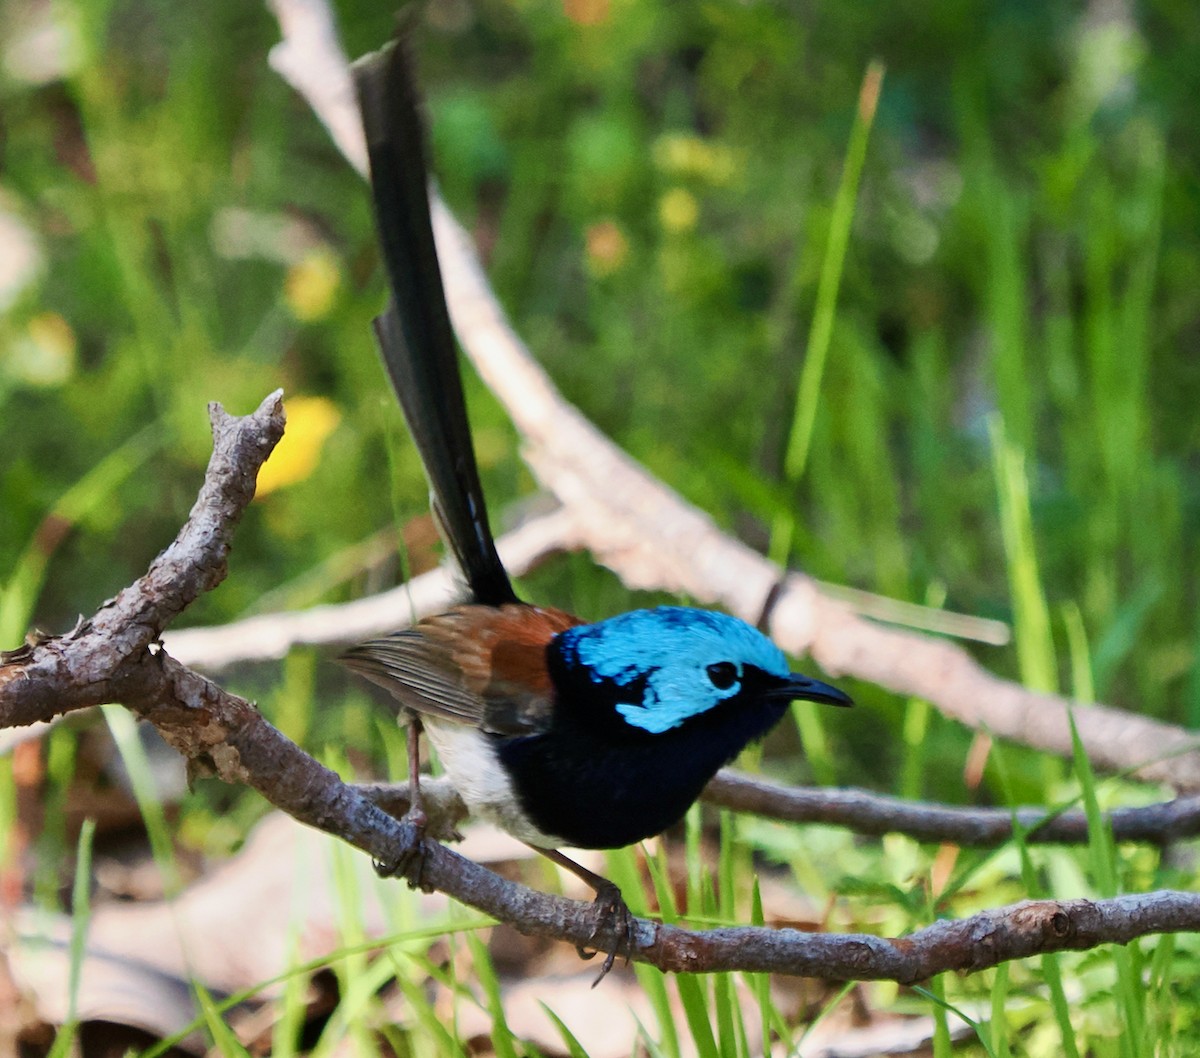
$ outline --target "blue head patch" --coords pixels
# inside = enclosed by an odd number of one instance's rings
[[[664,732],[740,693],[744,669],[748,665],[785,680],[790,671],[784,654],[766,637],[738,618],[714,612],[683,607],[661,607],[651,610],[632,611],[592,624],[567,629],[557,638],[565,661],[574,668],[586,671],[594,682],[610,681],[619,686],[642,685],[640,701],[617,703],[616,708],[628,723],[652,733]]]

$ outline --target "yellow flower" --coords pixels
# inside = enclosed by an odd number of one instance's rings
[[[656,165],[663,172],[678,179],[693,179],[702,181],[714,186],[722,186],[728,184],[733,176],[736,168],[732,151],[724,145],[685,133],[667,133],[657,139],[653,147],[653,157]]]
[[[659,219],[664,229],[673,234],[682,234],[695,228],[699,214],[699,206],[695,196],[684,188],[676,187],[666,192],[659,201]]]
[[[286,401],[287,426],[284,436],[260,471],[257,483],[256,497],[261,497],[276,489],[302,481],[310,475],[318,464],[323,445],[340,421],[341,413],[334,403],[326,398],[299,396]]]
[[[285,281],[285,300],[293,315],[302,322],[314,322],[326,316],[332,307],[335,295],[340,283],[340,275],[335,256],[327,249],[321,248],[310,251],[298,262],[289,269]]]

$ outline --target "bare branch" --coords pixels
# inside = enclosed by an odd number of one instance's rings
[[[1026,844],[1084,845],[1090,840],[1087,814],[1077,809],[1052,812],[1042,808],[973,808],[904,800],[856,789],[784,786],[724,768],[705,788],[701,800],[714,806],[789,823],[833,825],[866,835],[902,834],[924,843],[951,843],[965,847],[995,847],[1012,840],[1018,827]],[[1150,805],[1116,809],[1102,816],[1117,841],[1163,846],[1200,834],[1200,795]],[[444,780],[425,778],[420,785],[429,815],[436,823],[436,834],[448,840],[468,811],[455,791]],[[408,783],[357,783],[357,790],[393,815],[402,816],[409,807]]]
[[[427,819],[427,834],[441,841],[460,841],[463,837],[457,830],[458,825],[468,817],[468,810],[460,795],[445,776],[422,775],[420,783],[422,807]],[[411,801],[408,783],[372,782],[351,784],[358,793],[391,815],[401,819],[410,809]]]
[[[893,940],[862,935],[815,934],[750,927],[696,931],[640,919],[635,922],[633,959],[678,972],[729,970],[799,974],[835,980],[888,978],[910,983],[946,970],[979,970],[1007,960],[1045,952],[1124,942],[1149,933],[1200,929],[1200,895],[1164,892],[1105,901],[1042,901],[986,912],[961,921],[939,923],[906,938]],[[310,825],[334,834],[384,862],[392,862],[414,837],[409,827],[381,810],[281,735],[247,701],[229,694],[161,653],[129,661],[119,681],[127,692],[127,703],[155,725],[194,764],[230,782],[247,782],[279,808]],[[593,905],[539,893],[504,879],[433,841],[426,841],[421,881],[528,934],[551,937],[579,945],[615,943]]]
[[[903,939],[744,927],[696,931],[640,919],[635,922],[633,958],[677,973],[734,970],[799,974],[834,980],[891,979],[911,984],[946,970],[976,971],[1004,961],[1046,952],[1121,943],[1152,933],[1200,929],[1200,894],[1161,892],[1097,902],[1082,900],[1029,902],[982,913],[961,921],[941,922]],[[414,837],[407,825],[389,816],[281,735],[246,701],[229,694],[165,656],[145,655],[128,663],[121,680],[131,704],[193,762],[229,781],[247,783],[295,818],[340,837],[382,861],[392,862]],[[435,842],[427,841],[421,881],[528,934],[552,937],[579,945],[613,943],[593,905],[542,894],[505,880]]]
[[[155,559],[145,576],[104,604],[92,619],[82,622],[64,637],[47,639],[0,656],[0,727],[24,726],[72,710],[107,701],[121,700],[129,691],[124,682],[131,674],[127,664],[141,657],[158,640],[167,624],[204,591],[211,590],[225,578],[232,535],[253,495],[257,472],[283,433],[285,418],[280,390],[268,396],[250,417],[230,418],[218,404],[208,406],[215,443],[203,486],[187,521],[174,541]]]
[[[154,647],[162,628],[192,597],[222,580],[232,532],[253,494],[253,476],[281,434],[284,419],[278,393],[271,395],[253,415],[234,420],[213,406],[214,452],[199,499],[181,533],[141,579],[68,636],[45,639],[6,656],[0,669],[0,723],[17,724],[108,700],[120,700],[149,721],[188,759],[191,769],[250,786],[296,819],[344,839],[382,862],[394,862],[416,837],[408,824],[394,818],[284,737],[248,702],[225,691]],[[632,957],[664,969],[692,972],[735,969],[796,973],[833,979],[890,978],[911,983],[947,969],[971,970],[1040,952],[1128,940],[1151,932],[1200,928],[1200,895],[1157,893],[1100,902],[1076,901],[1028,903],[934,926],[901,940],[754,928],[694,931],[644,920],[635,921]],[[526,932],[583,945],[616,943],[594,906],[536,892],[506,880],[427,838],[420,882]],[[455,823],[453,794],[447,794],[447,830]]]
[[[506,409],[525,440],[525,455],[540,482],[556,495],[573,521],[580,541],[630,587],[671,591],[710,605],[719,605],[754,623],[767,612],[770,633],[790,653],[812,655],[829,673],[851,675],[901,694],[923,698],[965,725],[1063,756],[1071,752],[1066,698],[1033,692],[988,673],[963,650],[946,642],[865,621],[803,574],[790,574],[781,585],[779,569],[742,543],[723,534],[707,516],[684,501],[611,442],[562,397],[509,324],[488,283],[467,235],[436,194],[430,206],[453,324],[465,352]],[[1200,790],[1200,741],[1184,729],[1103,706],[1075,704],[1075,720],[1094,766],[1135,773],[1142,780],[1167,783],[1181,791]],[[290,35],[287,11],[295,2],[305,12],[322,0],[271,0],[290,48],[303,49],[307,61],[280,69],[328,127],[335,129],[351,163],[362,173],[357,114],[347,93],[326,91],[302,71],[333,68],[346,61],[330,18],[302,38]]]
[[[811,934],[790,930],[743,927],[692,933],[665,926],[659,928],[659,945],[650,961],[662,969],[680,972],[716,969],[795,974],[830,980],[890,979],[911,985],[948,970],[975,972],[1009,961],[1054,951],[1083,950],[1104,943],[1125,943],[1152,933],[1200,930],[1200,894],[1172,891],[1160,891],[1105,900],[1029,901],[979,913],[966,919],[941,921],[903,938],[889,939],[860,934]]]
[[[301,611],[263,614],[219,626],[183,629],[164,635],[164,646],[181,662],[212,674],[239,662],[281,659],[295,646],[344,646],[381,635],[443,610],[461,599],[461,587],[450,569],[440,566],[388,591],[348,603],[317,606]],[[572,521],[557,510],[534,518],[499,539],[497,545],[506,567],[517,576],[527,573],[554,554],[575,549]]]
[[[863,935],[818,934],[750,927],[695,931],[638,918],[634,928],[634,959],[677,972],[737,970],[799,974],[833,980],[891,979],[910,984],[946,970],[977,971],[1009,960],[1052,951],[1089,948],[1104,943],[1124,943],[1150,933],[1200,929],[1200,894],[1158,892],[1095,902],[1084,900],[1028,902],[982,913],[960,921],[938,923],[908,937],[894,940]],[[295,818],[347,840],[380,861],[392,863],[413,838],[408,826],[385,813],[273,729],[252,706],[165,658],[142,665],[148,703],[134,705],[192,760],[211,765],[225,780],[246,782]],[[552,937],[578,945],[616,943],[594,905],[543,894],[506,880],[428,839],[420,881],[527,934]]]
[[[296,819],[342,838],[382,862],[395,862],[416,837],[409,825],[394,818],[286,739],[252,705],[185,667],[156,645],[164,629],[196,596],[222,581],[233,532],[253,493],[255,474],[283,431],[282,403],[276,392],[251,416],[235,420],[213,405],[214,451],[201,492],[184,528],[143,577],[66,636],[41,639],[0,658],[0,726],[23,725],[105,701],[121,701],[154,724],[194,767],[232,782],[246,783]],[[988,705],[953,697],[983,687],[1032,724],[1031,708],[1063,716],[1064,703],[963,668],[965,656],[944,645],[867,625],[821,595],[812,581],[795,575],[775,594],[775,571],[759,557],[727,537],[612,445],[560,398],[537,367],[516,342],[491,300],[455,309],[482,369],[509,405],[530,446],[530,460],[562,500],[573,531],[635,584],[667,586],[750,615],[773,597],[772,627],[785,642],[807,645],[828,667],[866,675],[888,660],[903,676],[877,680],[936,700],[939,678],[954,690],[940,704],[1004,733]],[[736,970],[801,974],[835,980],[885,978],[912,983],[949,969],[971,971],[1039,953],[1120,943],[1151,933],[1200,929],[1200,895],[1166,891],[1093,902],[1084,900],[1029,902],[937,924],[901,939],[745,927],[697,931],[637,919],[632,958],[674,971]],[[531,934],[610,947],[616,942],[594,905],[538,893],[502,878],[428,839],[419,881]],[[1102,732],[1100,760],[1117,767],[1121,755],[1103,725],[1104,711],[1079,708],[1079,716]],[[1172,729],[1131,718],[1120,720],[1125,738],[1155,734],[1161,752]],[[918,652],[931,673],[892,655],[897,651]],[[471,326],[485,327],[471,340]]]
[[[820,823],[845,827],[857,833],[873,835],[900,833],[923,842],[951,843],[968,847],[994,847],[1012,840],[1016,827],[1027,844],[1086,844],[1090,838],[1086,813],[1076,809],[1056,813],[1032,807],[1014,809],[954,807],[940,804],[904,800],[853,789],[793,787],[782,786],[725,769],[710,782],[702,795],[705,802],[744,813],[795,823]],[[1194,795],[1152,805],[1116,809],[1104,815],[1117,841],[1164,845],[1200,834],[1200,796]]]
[[[1066,756],[1072,752],[1067,708],[1071,708],[1092,764],[1102,769],[1128,771],[1146,781],[1167,783],[1182,791],[1200,790],[1200,739],[1182,728],[1101,705],[1072,704],[1060,696],[1037,693],[991,674],[955,644],[864,620],[824,593],[810,577],[794,572],[781,581],[778,568],[744,544],[722,533],[704,513],[689,505],[608,440],[561,397],[511,329],[488,286],[465,233],[440,202],[435,202],[433,215],[453,321],[464,348],[526,439],[525,455],[541,482],[559,498],[587,548],[631,587],[665,589],[708,604],[717,604],[754,623],[765,613],[772,636],[791,654],[809,654],[833,675],[847,674],[901,694],[926,699],[952,719],[1025,745]]]

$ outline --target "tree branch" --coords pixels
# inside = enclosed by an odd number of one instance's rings
[[[460,341],[484,379],[508,411],[525,441],[524,454],[540,482],[558,497],[585,546],[630,587],[663,590],[722,607],[750,621],[765,623],[772,637],[791,654],[809,654],[830,674],[850,675],[902,695],[926,699],[946,715],[970,727],[1065,757],[1072,753],[1068,709],[1072,711],[1090,760],[1099,769],[1130,772],[1143,781],[1166,783],[1181,791],[1200,790],[1200,739],[1185,729],[1107,706],[1073,703],[1060,696],[1038,693],[988,672],[957,644],[863,620],[845,604],[824,594],[813,579],[800,573],[786,574],[745,544],[722,533],[709,517],[679,497],[605,437],[560,395],[509,326],[489,288],[467,236],[438,199],[432,211],[452,318]]]
[[[233,532],[253,494],[253,476],[283,431],[282,404],[276,392],[251,416],[235,420],[213,405],[214,451],[201,493],[184,528],[143,577],[78,628],[62,637],[46,637],[4,656],[0,671],[0,724],[24,724],[68,710],[118,699],[154,725],[196,770],[252,786],[276,806],[309,825],[338,836],[385,863],[395,862],[416,837],[409,825],[393,817],[283,736],[249,703],[181,665],[156,645],[164,625],[201,591],[214,587],[224,576]],[[697,972],[732,969],[809,975],[835,980],[887,978],[911,983],[948,969],[975,970],[1032,954],[1129,940],[1148,933],[1200,928],[1200,895],[1162,892],[1103,901],[1042,901],[986,912],[958,922],[941,922],[901,940],[744,927],[699,931],[638,919],[634,924],[632,957],[670,971]],[[595,905],[539,893],[504,879],[428,838],[419,880],[528,934],[552,937],[578,945],[613,946],[617,940]]]
[[[701,798],[708,803],[735,811],[788,822],[836,825],[867,835],[903,834],[921,842],[951,843],[966,847],[995,847],[1012,840],[1018,827],[1026,844],[1087,844],[1090,830],[1085,812],[1075,809],[1053,812],[1040,808],[971,808],[905,800],[853,789],[790,787],[783,786],[725,769],[708,784]],[[1163,845],[1200,834],[1200,796],[1194,795],[1156,804],[1116,809],[1103,815],[1117,841]]]
[[[725,768],[706,787],[700,798],[709,805],[783,822],[839,826],[864,835],[902,834],[924,843],[950,843],[965,847],[990,848],[1010,842],[1018,828],[1025,844],[1085,845],[1090,839],[1087,815],[1079,808],[1055,812],[1040,808],[976,808],[903,800],[856,789],[784,786]],[[1200,795],[1150,805],[1115,809],[1102,816],[1117,841],[1165,846],[1200,834]],[[468,810],[452,787],[442,779],[422,778],[421,793],[437,834],[449,841]],[[358,791],[393,815],[402,816],[409,808],[408,783],[356,783]]]
[[[940,921],[904,938],[888,939],[859,934],[808,934],[795,931],[745,927],[690,933],[671,927],[660,927],[659,945],[654,963],[663,969],[681,972],[717,969],[796,974],[830,980],[887,979],[910,985],[948,970],[975,972],[1009,961],[1049,952],[1088,949],[1103,943],[1126,943],[1151,933],[1200,930],[1200,895],[1170,890],[1103,900],[1028,901],[980,913],[962,920]]]
[[[449,567],[439,567],[414,577],[396,588],[352,602],[316,606],[297,611],[261,614],[219,626],[181,629],[164,635],[164,645],[177,660],[212,674],[241,662],[279,660],[296,646],[343,647],[392,631],[401,625],[441,611],[461,600],[460,587]],[[522,576],[554,554],[575,549],[573,523],[559,509],[533,518],[496,541],[504,565],[516,576]]]
[[[852,676],[904,695],[922,698],[964,725],[1062,756],[1071,754],[1068,700],[1034,692],[989,673],[957,645],[866,621],[804,574],[792,573],[782,579],[779,569],[744,544],[721,533],[713,521],[658,481],[564,400],[511,327],[489,286],[469,238],[436,194],[430,207],[453,325],[466,354],[508,412],[525,442],[525,455],[539,481],[557,496],[573,522],[577,539],[630,587],[664,590],[723,608],[754,623],[764,618],[772,636],[791,654],[811,654],[830,674]],[[308,102],[361,174],[365,155],[346,62],[325,0],[270,0],[284,38],[272,53],[273,65]],[[1089,757],[1097,768],[1129,772],[1146,781],[1166,783],[1181,791],[1200,791],[1200,740],[1184,729],[1104,706],[1075,703],[1073,715]]]
[[[157,645],[164,629],[195,597],[223,580],[233,532],[253,494],[254,476],[284,429],[281,399],[276,392],[252,415],[235,420],[213,405],[214,451],[200,495],[183,529],[145,575],[66,636],[40,638],[0,658],[0,726],[23,725],[106,701],[121,701],[156,726],[196,769],[249,785],[296,819],[342,838],[383,862],[394,862],[416,835],[285,738],[252,705],[183,666]],[[866,624],[823,598],[809,579],[794,575],[776,595],[774,569],[716,528],[603,438],[557,395],[519,346],[499,350],[512,336],[491,301],[470,305],[469,289],[455,310],[462,333],[503,400],[530,386],[512,409],[539,473],[562,500],[575,532],[633,583],[669,587],[751,614],[774,596],[771,627],[785,642],[804,643],[830,668],[865,675],[902,650],[939,663],[923,674],[916,663],[878,681],[937,700],[938,679],[951,686],[941,705],[997,727],[989,707],[956,699],[973,677],[1011,706],[1064,713],[1062,700],[1029,694],[981,671],[973,676],[953,648]],[[949,969],[972,971],[1038,953],[1129,941],[1150,933],[1200,929],[1200,894],[1160,892],[1109,899],[1028,902],[929,927],[901,939],[743,927],[696,931],[639,919],[634,927],[632,958],[672,971],[731,970],[801,974],[836,980],[886,978],[910,983]],[[609,948],[617,941],[593,905],[538,893],[502,878],[429,839],[419,880],[526,933]],[[1125,738],[1153,733],[1161,752],[1166,727],[1121,717]],[[1099,739],[1101,760],[1114,766],[1122,759],[1109,731]],[[1177,780],[1199,765],[1170,762]],[[1081,722],[1104,714],[1079,707]],[[494,374],[506,364],[515,374],[499,381]]]
[[[224,579],[233,532],[253,496],[257,472],[283,433],[285,418],[280,390],[269,395],[252,416],[230,418],[217,403],[208,405],[215,445],[202,488],[185,525],[170,546],[156,558],[145,575],[105,604],[90,620],[83,621],[66,636],[39,640],[0,657],[0,727],[23,726],[99,702],[120,700],[130,693],[124,682],[135,674],[127,664],[142,657],[161,635],[167,624],[204,591],[211,590]]]

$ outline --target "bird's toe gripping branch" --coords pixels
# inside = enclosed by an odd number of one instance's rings
[[[590,939],[593,944],[603,933],[611,933],[615,938],[615,942],[607,952],[599,974],[591,987],[596,987],[612,969],[618,954],[623,955],[628,966],[633,951],[635,919],[616,884],[605,880],[598,886],[593,906],[596,910],[596,926]],[[576,946],[581,959],[592,959],[601,949],[590,950],[583,946]]]
[[[405,845],[394,859],[373,861],[374,869],[381,878],[403,878],[411,888],[429,892],[434,888],[424,879],[424,869],[429,847],[429,840],[426,836],[427,819],[423,810],[415,809],[406,814],[401,821],[408,835]]]
[[[580,958],[591,959],[600,951],[606,951],[606,957],[593,988],[611,971],[617,955],[624,955],[627,966],[635,947],[636,918],[629,909],[618,886],[613,882],[587,869],[557,850],[533,846],[543,856],[574,874],[591,887],[597,893],[593,904],[595,924],[586,945],[576,945]],[[603,937],[610,937],[614,940],[610,947],[598,943]]]

